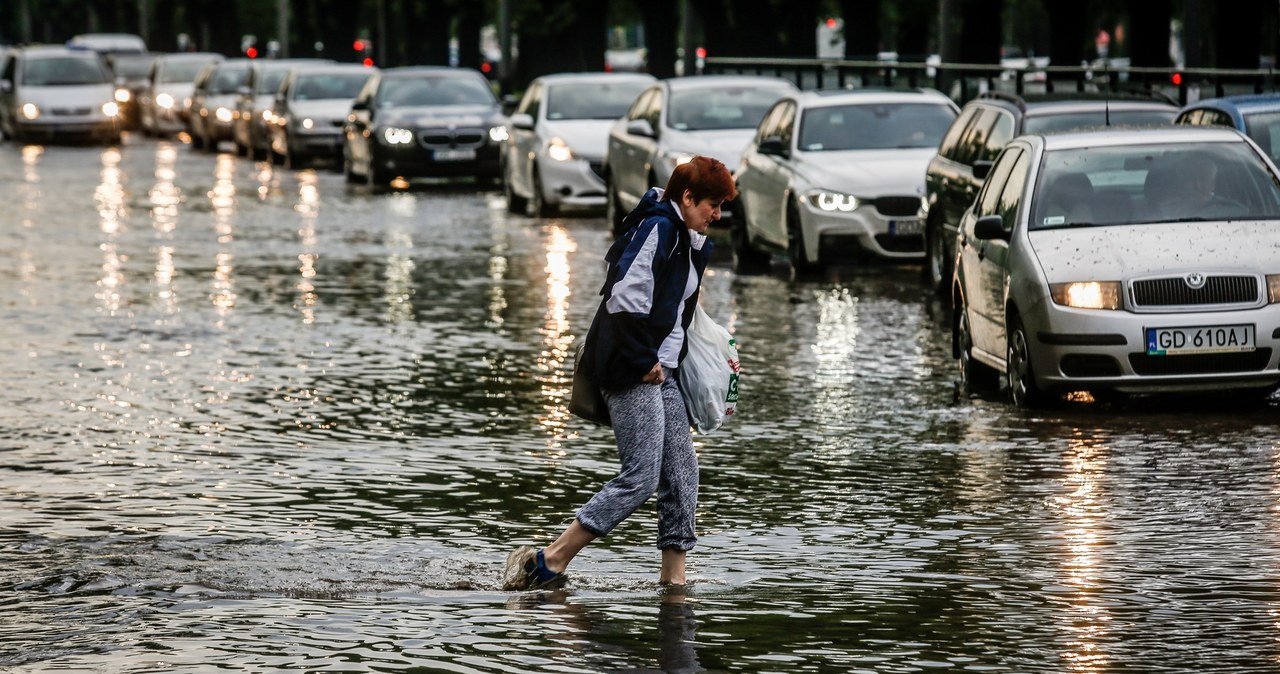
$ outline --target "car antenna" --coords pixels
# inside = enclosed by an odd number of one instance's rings
[[[1103,60],[1104,75],[1106,76],[1107,87],[1104,100],[1104,126],[1110,127],[1109,110],[1110,95],[1112,91],[1113,82],[1109,67],[1109,59],[1104,57]]]

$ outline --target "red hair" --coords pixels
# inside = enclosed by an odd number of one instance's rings
[[[666,201],[679,200],[687,189],[695,203],[709,197],[714,200],[729,201],[735,198],[737,194],[733,176],[723,162],[710,157],[702,156],[694,156],[691,160],[676,167],[668,182],[662,200]]]

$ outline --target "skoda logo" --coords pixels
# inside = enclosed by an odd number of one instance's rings
[[[1205,285],[1206,279],[1203,274],[1194,272],[1186,275],[1184,278],[1186,285],[1193,290],[1197,290],[1201,288]]]

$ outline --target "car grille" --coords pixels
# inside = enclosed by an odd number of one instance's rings
[[[886,251],[898,253],[907,253],[920,252],[924,251],[925,242],[922,234],[900,235],[878,234],[875,237],[876,242]]]
[[[1131,283],[1130,291],[1133,304],[1136,309],[1152,308],[1189,307],[1203,308],[1211,306],[1234,305],[1252,306],[1258,303],[1261,290],[1260,281],[1256,276],[1221,275],[1205,277],[1202,287],[1192,288],[1184,276],[1168,277],[1136,280]]]
[[[421,131],[419,135],[421,146],[432,149],[447,148],[475,148],[480,146],[483,142],[486,132],[479,129],[431,129]]]
[[[91,114],[92,107],[82,107],[80,108],[51,108],[51,114],[57,116],[86,116]]]
[[[919,196],[888,196],[877,198],[873,200],[874,205],[879,213],[886,216],[902,217],[918,215],[921,207],[921,200]]]
[[[1122,375],[1120,364],[1116,359],[1109,355],[1089,354],[1067,354],[1060,360],[1060,368],[1063,374],[1069,377],[1117,377]]]
[[[1147,376],[1208,374],[1259,371],[1267,367],[1271,354],[1271,348],[1260,348],[1252,352],[1234,353],[1194,354],[1171,356],[1153,356],[1143,353],[1129,353],[1129,360],[1135,374]]]

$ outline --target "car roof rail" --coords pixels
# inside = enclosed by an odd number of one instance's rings
[[[977,96],[978,99],[994,100],[1001,100],[1017,106],[1019,110],[1025,112],[1025,100],[1020,96],[1006,92],[1000,91],[986,91]]]

